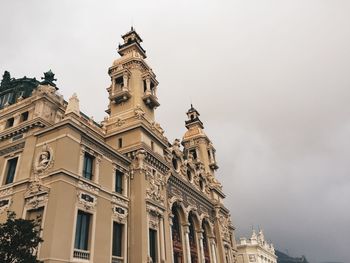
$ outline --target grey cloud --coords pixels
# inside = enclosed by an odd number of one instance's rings
[[[118,55],[115,50],[122,34],[133,24],[143,38],[149,61],[160,81],[159,96],[161,106],[157,111],[157,119],[164,127],[170,140],[181,137],[185,131],[184,119],[191,100],[200,112],[208,134],[216,147],[220,168],[217,176],[223,183],[227,198],[226,203],[232,212],[233,220],[237,228],[237,237],[250,234],[251,225],[263,227],[267,237],[279,248],[295,255],[305,254],[313,263],[328,260],[350,262],[348,251],[350,231],[350,214],[349,210],[350,190],[349,168],[350,100],[350,16],[350,3],[346,1],[175,1],[0,1],[1,14],[0,71],[7,69],[15,76],[41,76],[42,72],[50,68],[56,73],[60,90],[67,99],[74,91],[78,93],[83,111],[99,120],[103,119],[107,101],[106,88],[109,84],[107,69]]]

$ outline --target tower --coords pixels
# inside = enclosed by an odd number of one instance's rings
[[[192,155],[191,156],[196,162],[201,163],[204,167],[205,171],[212,176],[214,176],[215,171],[219,168],[216,161],[215,156],[215,149],[211,141],[204,131],[204,126],[202,122],[199,117],[200,115],[198,111],[191,104],[191,108],[186,112],[188,118],[189,119],[185,121],[185,125],[188,130],[183,137],[182,143],[184,147],[184,151],[186,156]]]
[[[107,111],[108,115],[103,122],[106,143],[134,161],[131,168],[129,222],[133,227],[129,229],[130,244],[138,253],[130,253],[130,262],[146,262],[150,256],[149,245],[151,241],[164,239],[160,225],[169,224],[164,221],[165,205],[165,186],[166,171],[169,170],[163,158],[163,149],[168,146],[168,142],[160,125],[155,122],[154,110],[160,105],[157,96],[157,90],[158,82],[155,75],[150,67],[146,62],[146,52],[141,45],[142,39],[132,26],[130,31],[122,36],[124,43],[119,45],[118,52],[121,57],[115,60],[108,71],[112,83],[107,89],[109,96],[109,105]],[[160,252],[159,259],[165,260],[165,245],[162,241],[158,248]],[[153,226],[148,223],[147,217],[156,222]],[[158,219],[161,213],[162,218]]]

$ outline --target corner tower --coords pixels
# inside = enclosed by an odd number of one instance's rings
[[[185,125],[188,130],[183,137],[182,143],[184,147],[185,153],[186,156],[191,155],[194,160],[203,164],[206,172],[214,175],[215,170],[217,170],[218,166],[215,157],[215,149],[212,143],[204,131],[204,126],[202,122],[199,118],[200,114],[191,104],[191,108],[187,112],[188,120],[185,121]]]
[[[150,121],[154,121],[154,109],[160,105],[158,101],[156,93],[158,84],[156,77],[152,70],[145,61],[146,57],[146,52],[141,45],[142,39],[132,26],[131,30],[122,36],[124,43],[119,45],[118,52],[121,57],[113,62],[113,65],[109,68],[108,73],[111,79],[111,86],[107,89],[109,94],[109,107],[107,111],[111,118],[121,118],[126,115],[135,108],[139,108],[145,112],[145,117]]]

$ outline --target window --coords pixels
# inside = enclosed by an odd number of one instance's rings
[[[26,219],[29,220],[34,220],[38,223],[37,228],[40,232],[41,228],[42,222],[43,221],[44,207],[40,207],[36,209],[34,209],[27,211]]]
[[[115,222],[113,222],[113,231],[112,250],[112,256],[121,257],[122,257],[122,247],[123,229],[123,225]]]
[[[83,175],[84,178],[91,180],[93,176],[93,165],[94,157],[91,155],[87,153],[85,153],[84,158]]]
[[[89,240],[90,224],[91,214],[89,214],[79,210],[78,212],[76,225],[75,242],[75,249],[84,250],[86,251],[89,250]]]
[[[8,184],[13,183],[14,178],[16,170],[17,163],[18,161],[18,157],[14,158],[13,158],[7,161],[6,177],[5,184]]]
[[[153,152],[154,150],[154,143],[155,142],[151,141],[151,148]]]
[[[198,159],[197,158],[197,153],[195,149],[191,149],[193,150],[190,150],[190,154],[191,153],[194,160]]]
[[[29,114],[27,110],[26,112],[24,112],[21,114],[20,121],[23,122],[27,120],[28,120],[28,119]]]
[[[124,85],[123,82],[123,78],[122,76],[115,79],[115,86],[117,91],[121,90]]]
[[[123,142],[122,138],[119,138],[118,141],[118,148],[122,148],[123,146]]]
[[[1,104],[2,107],[6,105],[6,104],[10,104],[12,99],[13,94],[12,93],[9,93],[5,94],[3,97],[2,95]]]
[[[14,118],[13,117],[9,119],[6,121],[6,128],[12,127],[14,124]]]
[[[152,262],[155,263],[157,262],[157,231],[153,229],[149,229],[149,247],[150,257],[152,258]]]
[[[122,172],[118,170],[116,170],[115,179],[115,192],[122,194],[123,190],[123,176],[124,176],[123,172]]]

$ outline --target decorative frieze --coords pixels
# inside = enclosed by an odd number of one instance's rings
[[[0,156],[2,156],[19,150],[23,149],[25,145],[25,142],[20,142],[22,143],[19,143],[15,145],[5,148],[0,150]]]
[[[5,197],[11,195],[12,195],[13,191],[13,190],[12,186],[11,188],[8,188],[0,191],[0,198]]]
[[[115,205],[121,206],[125,208],[128,208],[128,201],[125,200],[121,198],[116,196],[112,196],[112,204]]]
[[[78,183],[78,187],[83,190],[86,191],[87,191],[93,194],[98,195],[99,191],[99,189],[98,188],[94,186],[89,184],[82,181],[79,181]]]

